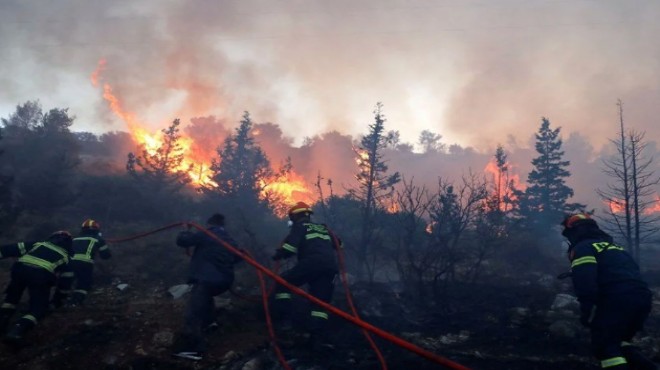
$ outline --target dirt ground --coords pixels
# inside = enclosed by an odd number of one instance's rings
[[[132,260],[112,269],[96,269],[96,286],[83,307],[61,309],[53,312],[29,334],[26,346],[19,350],[0,344],[0,368],[40,370],[61,369],[165,369],[281,369],[271,348],[261,304],[254,288],[254,273],[244,266],[239,273],[236,288],[252,298],[247,300],[227,293],[218,300],[220,329],[209,336],[209,352],[201,362],[172,358],[171,353],[182,322],[185,299],[173,300],[166,289],[185,280],[186,258],[180,255],[160,259],[158,264],[144,262],[153,257],[153,246],[146,245],[131,252]],[[492,284],[457,288],[451,294],[446,306],[424,312],[406,308],[400,297],[396,298],[386,288],[369,290],[378,300],[380,313],[362,316],[369,322],[428,350],[472,369],[543,370],[595,369],[588,347],[588,332],[583,331],[573,338],[555,339],[548,333],[548,324],[542,318],[542,312],[551,305],[555,294],[535,286],[513,286]],[[283,346],[284,355],[293,369],[381,369],[377,359],[360,332],[352,325],[337,317],[330,317],[331,339],[335,346],[332,350],[312,351],[302,345],[304,336],[297,337]],[[400,348],[380,338],[375,338],[391,369],[439,369],[443,367]],[[644,335],[659,340],[660,332],[657,306]],[[523,321],[512,324],[510,310],[516,307],[529,307],[531,312]],[[10,261],[3,261],[0,265],[0,283],[4,285],[8,281]],[[341,293],[338,289],[335,304],[340,308],[347,309]],[[358,302],[361,311],[372,312],[366,303]],[[296,307],[301,313],[307,308],[301,300]],[[125,290],[119,290],[116,285],[121,282],[129,284]],[[128,257],[120,252],[115,255],[118,260]]]

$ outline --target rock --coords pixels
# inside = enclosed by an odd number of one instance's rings
[[[127,287],[128,289],[129,285],[125,283],[121,283],[121,284],[116,285],[116,288],[120,291],[124,291]]]
[[[214,304],[216,308],[230,309],[232,306],[232,302],[231,298],[228,298],[214,297]]]
[[[192,285],[186,284],[179,284],[181,285],[176,285],[169,288],[168,292],[172,298],[176,300],[179,299],[191,291],[192,287]]]
[[[174,334],[172,331],[168,330],[164,330],[157,333],[155,333],[152,339],[153,344],[157,346],[163,347],[167,347],[172,346],[172,345],[174,341]]]
[[[550,325],[549,329],[550,335],[556,338],[576,338],[579,329],[575,323],[565,320],[559,320]]]
[[[555,283],[556,278],[551,275],[543,275],[537,279],[537,284],[547,289],[549,289],[553,287]]]
[[[84,325],[88,326],[92,326],[96,323],[91,319],[88,319],[83,322],[84,324]]]
[[[509,310],[509,320],[512,325],[516,327],[522,325],[525,320],[529,317],[530,310],[528,308],[520,307],[516,307]]]
[[[113,365],[117,363],[118,359],[118,357],[114,355],[108,355],[103,358],[102,363],[106,365]]]
[[[551,310],[568,310],[579,311],[580,305],[576,297],[568,294],[561,293],[557,294],[551,306]]]
[[[449,334],[442,336],[438,338],[438,341],[443,344],[452,344],[459,343],[467,341],[470,337],[470,335],[469,331],[463,330],[456,334]]]
[[[260,358],[253,358],[244,364],[241,370],[261,370],[263,366],[262,367],[262,362]]]
[[[233,351],[228,351],[223,357],[220,362],[222,363],[220,364],[226,364],[236,360],[241,357],[240,356],[237,352]]]

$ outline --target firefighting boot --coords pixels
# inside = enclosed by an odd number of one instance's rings
[[[10,321],[12,317],[15,312],[15,309],[11,308],[1,308],[0,311],[0,334],[4,334],[6,331],[9,325]]]
[[[628,345],[621,348],[622,352],[628,363],[630,369],[637,370],[657,370],[658,368],[654,362],[644,356],[637,348],[633,346]]]
[[[25,335],[33,327],[33,323],[28,320],[20,319],[9,331],[5,337],[5,341],[11,343],[18,344],[22,343]]]

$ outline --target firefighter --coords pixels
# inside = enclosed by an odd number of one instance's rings
[[[281,277],[289,283],[296,286],[308,285],[310,294],[325,302],[330,303],[334,288],[334,279],[338,271],[335,248],[340,242],[331,232],[326,225],[311,222],[312,208],[304,202],[297,202],[288,212],[291,227],[289,233],[272,258],[275,261],[297,256],[297,264],[292,268],[282,273]],[[308,322],[310,335],[309,344],[312,348],[319,348],[319,346],[332,346],[327,342],[326,329],[329,317],[327,312],[319,307],[313,306]],[[279,284],[274,293],[274,312],[279,324],[280,329],[288,331],[292,328],[292,295],[289,290]]]
[[[176,244],[186,249],[187,254],[191,256],[188,284],[192,285],[189,299],[185,314],[185,321],[179,350],[173,353],[174,356],[193,360],[201,360],[207,348],[203,335],[217,327],[215,319],[215,309],[213,297],[221,294],[229,290],[234,280],[234,265],[242,259],[230,252],[214,239],[202,231],[194,233],[190,231],[182,231],[177,237]],[[224,228],[226,218],[221,214],[215,213],[207,221],[208,231],[233,247],[237,247],[237,244]]]
[[[575,291],[580,304],[581,313],[580,322],[590,329],[593,351],[603,369],[621,370],[626,369],[657,369],[655,365],[630,344],[633,337],[642,327],[651,310],[652,294],[640,275],[639,267],[624,249],[613,242],[613,238],[599,228],[596,222],[589,214],[580,213],[568,216],[562,222],[563,229],[562,234],[569,242],[568,255],[571,265],[571,275]]]
[[[62,286],[70,285],[73,275],[68,265],[69,260],[72,250],[72,235],[67,231],[57,231],[49,236],[47,240],[39,242],[21,242],[14,244],[6,245],[1,248],[2,258],[11,257],[19,257],[12,267],[10,282],[5,292],[6,296],[4,302],[0,307],[0,329],[4,332],[7,328],[26,287],[29,293],[29,307],[27,312],[10,328],[5,337],[6,341],[10,343],[20,343],[26,333],[34,327],[48,312],[51,289],[58,282],[58,278],[63,281]]]
[[[92,286],[93,280],[94,260],[97,254],[103,259],[106,260],[111,258],[111,253],[100,233],[100,224],[96,221],[92,219],[87,219],[82,224],[79,236],[73,239],[73,255],[70,260],[70,267],[75,276],[75,290],[71,293],[70,304],[74,306],[82,305],[86,297]],[[67,294],[59,287],[53,300],[56,307],[61,304],[61,298]]]

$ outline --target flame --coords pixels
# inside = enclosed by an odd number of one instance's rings
[[[519,174],[514,172],[515,165],[508,163],[503,171],[497,166],[495,158],[492,158],[488,163],[484,169],[484,172],[492,176],[495,187],[491,196],[493,198],[498,196],[497,189],[500,189],[498,209],[504,212],[509,211],[511,206],[517,199],[514,193],[514,190],[523,190],[527,187],[521,182]]]
[[[183,171],[187,172],[194,185],[208,187],[216,187],[217,185],[212,179],[211,163],[212,157],[215,153],[215,149],[207,150],[199,147],[192,138],[182,134],[177,143],[181,146],[180,153],[184,155],[183,161],[175,171]],[[156,155],[158,150],[164,143],[162,131],[150,132],[145,129],[134,113],[125,109],[109,84],[103,83],[103,96],[113,113],[125,122],[134,141],[150,155]],[[268,199],[268,194],[275,194],[277,200],[287,207],[298,201],[314,203],[313,193],[301,176],[292,171],[285,176],[266,180],[262,182],[267,184],[262,193],[263,199]],[[94,86],[99,86],[102,78],[102,74],[106,68],[106,61],[102,59],[89,78]],[[255,129],[251,134],[260,135],[259,130]]]
[[[275,194],[279,204],[276,204],[275,211],[278,216],[286,216],[286,211],[290,205],[300,201],[310,204],[315,203],[314,195],[307,185],[307,182],[299,175],[292,171],[283,176],[270,179],[264,182],[268,184],[264,188],[262,195],[266,197],[270,194]]]
[[[620,199],[612,199],[610,200],[603,200],[604,204],[607,205],[609,210],[613,213],[620,214],[625,212],[625,204],[624,200]],[[643,214],[648,215],[660,212],[660,195],[656,194],[653,201],[651,206],[644,209]]]

